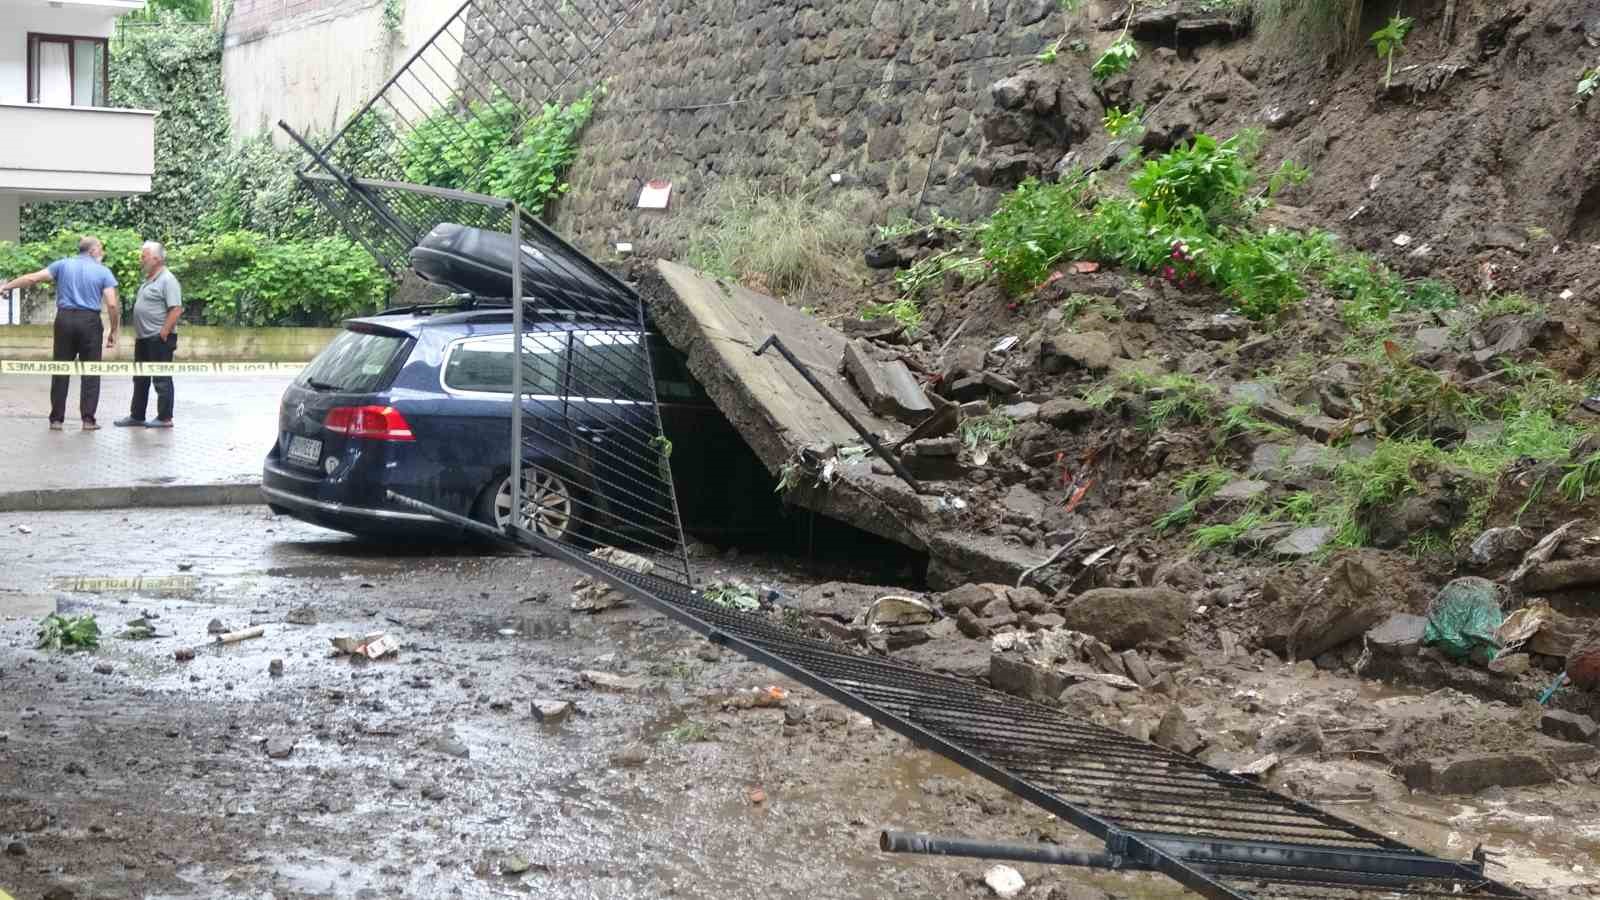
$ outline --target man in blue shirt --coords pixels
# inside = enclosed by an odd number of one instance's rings
[[[100,240],[85,235],[80,241],[78,255],[53,262],[47,268],[0,284],[0,293],[16,288],[26,288],[51,280],[56,284],[57,315],[55,320],[53,360],[58,361],[101,361],[103,339],[105,348],[114,348],[120,321],[116,277],[102,262],[104,250]],[[80,386],[80,412],[83,430],[90,431],[100,428],[95,419],[100,391],[100,376],[83,375]],[[63,430],[70,376],[52,376],[50,430]],[[101,308],[108,312],[109,330],[102,329]]]

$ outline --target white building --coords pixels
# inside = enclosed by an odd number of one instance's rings
[[[20,205],[40,201],[89,199],[149,192],[154,162],[154,112],[107,107],[109,41],[118,17],[144,7],[144,0],[0,0],[0,240],[17,240]]]

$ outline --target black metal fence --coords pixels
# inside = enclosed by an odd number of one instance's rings
[[[408,265],[407,254],[435,225],[462,217],[484,215],[438,197],[358,186],[357,182],[398,182],[504,196],[510,192],[494,189],[513,177],[514,153],[534,125],[599,84],[607,41],[644,4],[644,0],[467,0],[325,144],[319,147],[299,173],[316,198],[392,273],[398,276]]]

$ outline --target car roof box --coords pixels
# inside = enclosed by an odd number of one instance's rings
[[[510,300],[512,291],[513,240],[506,233],[451,223],[440,223],[424,236],[409,253],[411,266],[424,280],[481,298]],[[638,301],[624,285],[581,254],[560,241],[543,248],[525,241],[522,245],[522,279],[524,298],[543,306],[585,313],[635,318],[639,308]]]

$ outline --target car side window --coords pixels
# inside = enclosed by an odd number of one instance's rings
[[[636,331],[610,330],[574,331],[571,352],[571,378],[568,391],[572,397],[627,400],[648,403],[650,399],[641,334]]]
[[[444,368],[443,383],[447,389],[456,391],[510,394],[512,388],[513,372],[513,340],[511,335],[504,334],[467,339],[459,342],[450,349]],[[525,393],[540,395],[560,395],[566,350],[566,334],[559,332],[524,334],[523,381]]]
[[[650,351],[657,396],[660,402],[703,401],[708,398],[703,388],[693,377],[688,368],[686,357],[658,336],[652,335],[650,339]]]

